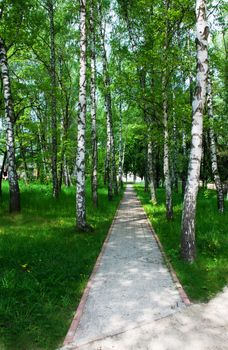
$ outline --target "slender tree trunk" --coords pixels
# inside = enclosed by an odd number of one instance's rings
[[[6,163],[7,157],[7,153],[5,150],[3,157],[3,161],[1,166],[0,177],[0,198],[2,195],[2,180],[4,172],[4,168]]]
[[[149,141],[148,144],[148,176],[150,192],[151,201],[154,205],[155,204],[157,203],[155,187],[154,182],[154,177],[153,160],[153,148],[152,141]]]
[[[20,151],[23,162],[24,170],[24,175],[25,173],[24,180],[26,185],[28,185],[29,179],[29,174],[26,158],[25,154],[25,150],[21,142],[22,141],[19,141]]]
[[[59,81],[61,89],[61,94],[64,101],[65,101],[63,111],[62,109],[62,114],[63,116],[61,125],[62,127],[61,134],[60,151],[59,172],[58,181],[59,179],[59,192],[61,192],[61,188],[63,180],[63,175],[65,178],[65,164],[66,158],[65,154],[67,146],[66,145],[68,138],[68,134],[70,123],[69,111],[70,105],[70,94],[69,96],[70,91],[69,87],[65,85],[64,81],[63,72],[63,58],[61,54],[61,52],[58,56],[59,68]],[[68,79],[70,79],[70,83],[71,85],[71,80],[69,76]]]
[[[59,180],[59,192],[61,191],[62,181],[64,169],[64,163],[66,148],[66,143],[68,138],[69,120],[69,100],[66,96],[66,102],[64,114],[63,119],[63,127],[61,145],[60,166],[59,177],[58,182]]]
[[[91,4],[90,13],[90,21],[91,43],[91,117],[92,127],[91,131],[92,147],[92,172],[91,176],[92,194],[93,205],[96,207],[98,206],[98,190],[97,167],[98,161],[97,142],[96,111],[96,56],[95,49],[96,41],[94,23],[94,1],[92,0]]]
[[[41,155],[41,160],[42,164],[41,169],[41,183],[42,181],[43,183],[47,176],[46,162],[45,155],[45,149],[43,144],[42,139],[40,128],[40,126],[38,126],[38,146],[39,152]]]
[[[163,100],[162,104],[163,112],[164,137],[164,153],[163,168],[165,184],[166,200],[166,216],[169,220],[173,218],[172,195],[172,191],[170,171],[169,156],[169,141],[168,118],[168,99],[167,92],[168,82],[167,59],[168,42],[169,22],[168,16],[169,4],[170,6],[169,0],[164,0],[164,3],[166,11],[167,18],[166,19],[165,40],[164,47],[164,56],[165,68],[162,79],[162,96]]]
[[[72,186],[72,182],[71,177],[69,171],[68,165],[67,162],[66,155],[64,155],[64,159],[63,172],[65,181],[65,185],[68,187]]]
[[[173,160],[172,164],[173,174],[172,173],[173,180],[172,178],[173,187],[177,193],[178,191],[178,173],[177,169],[178,157],[178,146],[177,148],[178,143],[177,136],[177,128],[175,115],[173,115],[173,146],[174,144],[173,151]]]
[[[9,71],[7,59],[7,55],[4,43],[1,37],[0,39],[0,64],[2,76],[3,91],[4,97],[5,108],[6,126],[6,139],[7,155],[8,169],[9,187],[10,195],[9,208],[10,212],[20,212],[20,194],[18,181],[16,169],[15,148],[14,131],[14,111],[11,90]]]
[[[107,155],[107,151],[106,149],[104,164],[104,180],[103,178],[104,182],[104,186],[108,185],[107,184],[107,175],[108,169],[107,165],[108,167]],[[106,144],[107,146],[107,141]]]
[[[106,158],[105,176],[108,186],[108,199],[111,200],[112,200],[113,196],[113,187],[112,160],[112,138],[111,131],[110,114],[110,110],[108,113],[108,109],[107,102],[106,103],[106,120],[107,134],[106,153],[107,151]]]
[[[217,153],[216,144],[213,125],[213,112],[212,91],[211,82],[208,76],[207,95],[207,100],[208,114],[210,121],[209,138],[210,136],[210,155],[211,159],[212,171],[217,192],[218,206],[219,211],[224,214],[224,200],[223,189],[221,181],[219,174],[217,158]]]
[[[85,143],[86,121],[86,0],[80,0],[80,66],[79,89],[79,102],[78,109],[79,107],[78,123],[77,146],[76,173],[76,212],[77,228],[84,231],[87,230],[88,226],[86,222],[86,214],[85,191],[86,180],[85,175],[85,156],[86,150]]]
[[[100,29],[101,31],[102,44],[103,58],[102,56],[103,64],[103,69],[105,96],[105,105],[106,121],[107,129],[106,160],[106,177],[108,185],[108,199],[111,200],[113,196],[113,188],[115,194],[118,193],[117,178],[116,179],[115,149],[114,134],[113,134],[112,115],[111,94],[110,87],[110,79],[108,70],[108,66],[106,50],[105,45],[105,33],[101,23]],[[101,6],[99,6],[100,18],[102,18]]]
[[[205,134],[207,133],[203,133],[202,138],[202,151],[201,160],[200,175],[201,173],[200,179],[202,180],[202,184],[204,189],[207,189],[208,176],[207,175],[207,155],[208,151],[207,142],[208,135]]]
[[[112,178],[113,184],[114,194],[117,195],[118,195],[118,186],[117,179],[116,162],[116,151],[114,135],[113,130],[113,126],[112,129],[111,139],[112,147],[112,172],[113,180]]]
[[[122,117],[122,104],[120,101],[119,110],[119,117],[120,115],[119,124],[120,122],[119,129],[119,168],[118,166],[119,189],[122,189],[123,187],[123,178],[122,180],[123,174],[123,158],[124,154],[123,143],[123,135],[122,126],[123,122]]]
[[[23,162],[24,172],[24,180],[26,185],[28,185],[29,179],[29,172],[26,159],[26,151],[25,146],[24,148],[20,135],[20,133],[23,131],[16,127],[16,135],[19,141],[20,152],[21,158]]]
[[[148,192],[149,188],[148,180],[147,171],[148,170],[146,170],[144,178],[144,192]]]
[[[187,166],[186,162],[187,152],[186,139],[185,122],[185,117],[183,117],[182,124],[182,152],[183,156],[182,169],[182,194],[184,195],[186,184],[186,177],[187,169],[186,171]]]
[[[168,123],[168,115],[167,111],[168,107],[167,100],[167,96],[165,78],[163,78],[163,114],[164,134],[164,158],[163,167],[165,183],[166,199],[166,215],[167,219],[171,219],[173,218],[172,197],[172,192],[170,175],[169,162],[169,144]]]
[[[51,86],[51,122],[52,144],[52,171],[53,193],[53,197],[56,198],[59,196],[59,187],[57,171],[57,106],[56,93],[57,89],[56,74],[56,65],[55,42],[55,34],[54,15],[53,0],[48,0],[47,3],[49,16],[50,26],[50,64]]]
[[[195,224],[196,204],[199,184],[200,170],[200,166],[202,154],[202,144],[203,122],[203,114],[206,97],[206,91],[208,71],[208,56],[207,41],[209,29],[206,20],[206,0],[196,0],[196,32],[197,54],[197,68],[196,87],[192,104],[193,116],[191,135],[192,137],[187,181],[184,199],[184,206],[182,215],[181,238],[181,250],[184,261],[193,262],[196,256],[195,243]]]

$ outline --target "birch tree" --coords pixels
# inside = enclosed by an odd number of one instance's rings
[[[164,137],[164,148],[163,169],[165,182],[166,202],[166,216],[168,220],[173,218],[172,195],[171,178],[170,174],[169,153],[169,140],[168,117],[168,97],[167,93],[168,83],[168,75],[167,66],[168,62],[167,58],[168,42],[169,22],[168,18],[169,2],[170,1],[166,0],[164,2],[166,14],[165,30],[164,47],[164,63],[165,65],[162,80],[162,105],[163,115]]]
[[[97,167],[98,163],[97,140],[97,133],[96,118],[97,120],[96,113],[96,57],[96,51],[95,53],[96,40],[94,22],[94,0],[91,0],[90,15],[90,21],[91,43],[91,119],[92,127],[91,131],[92,149],[92,172],[91,176],[92,192],[92,197],[94,206],[97,207],[98,205],[98,194],[97,190],[98,190]]]
[[[106,159],[106,169],[105,169],[108,186],[108,197],[110,201],[113,196],[113,190],[116,195],[118,192],[117,180],[116,176],[115,143],[113,131],[112,103],[110,87],[110,78],[108,70],[108,63],[106,50],[105,43],[105,29],[102,23],[102,10],[100,5],[99,8],[99,12],[101,20],[100,26],[100,30],[102,47],[102,57],[103,71],[104,87],[105,103],[106,125],[107,130]]]
[[[76,172],[76,220],[78,229],[84,231],[88,228],[86,221],[86,214],[85,191],[86,180],[85,177],[85,154],[86,150],[85,145],[86,119],[86,45],[87,47],[86,38],[86,0],[80,0],[80,62],[79,85],[79,102],[78,106],[79,112],[78,116],[77,145]]]
[[[9,192],[10,196],[9,207],[10,212],[20,212],[20,194],[17,174],[16,169],[15,147],[14,126],[15,121],[14,112],[13,100],[12,98],[10,77],[7,57],[7,53],[4,42],[2,38],[0,38],[0,65],[2,78],[2,82],[4,98],[5,109],[6,127],[6,137],[7,159],[8,170],[9,188]]]
[[[118,174],[118,178],[119,190],[123,188],[123,170],[124,154],[123,135],[123,122],[122,107],[122,103],[120,100],[119,107],[119,159]]]
[[[52,171],[53,193],[53,198],[57,198],[59,194],[59,188],[57,170],[57,107],[56,92],[57,88],[56,75],[56,65],[55,42],[55,34],[54,15],[54,11],[53,0],[47,0],[47,7],[48,11],[50,26],[49,28],[50,32],[50,65],[51,87],[51,121],[52,143]]]
[[[7,152],[5,151],[0,150],[1,153],[2,151],[3,155],[2,164],[0,164],[1,167],[0,172],[0,198],[2,195],[2,182],[4,171],[5,166],[7,158]]]
[[[223,189],[218,169],[217,154],[217,150],[214,131],[213,124],[213,111],[212,90],[210,77],[208,77],[207,92],[207,109],[210,125],[209,129],[210,147],[210,155],[212,168],[212,172],[217,192],[218,206],[219,211],[222,213],[224,212],[224,200]]]
[[[184,261],[193,262],[196,256],[195,237],[195,220],[197,196],[199,184],[200,168],[202,153],[203,114],[206,100],[206,92],[208,73],[208,37],[209,31],[206,19],[206,0],[196,0],[196,28],[197,62],[196,88],[194,94],[192,106],[193,117],[192,118],[191,141],[191,145],[187,180],[184,199],[184,204],[182,216],[181,235],[181,250]]]
[[[156,194],[154,181],[154,177],[153,160],[153,145],[151,140],[149,140],[148,145],[148,149],[147,147],[148,153],[148,158],[147,162],[148,166],[148,182],[150,190],[151,202],[154,204],[158,203],[157,202],[156,198]]]
[[[168,123],[168,105],[166,87],[166,82],[164,77],[163,80],[163,115],[164,135],[164,151],[163,168],[165,181],[166,201],[166,215],[167,219],[173,219],[172,196],[171,179],[170,175],[169,162],[169,144]]]

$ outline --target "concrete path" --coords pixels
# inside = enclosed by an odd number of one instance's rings
[[[182,309],[182,311],[142,326],[137,327],[134,329],[111,336],[83,345],[78,348],[73,346],[68,349],[93,350],[228,350],[228,289],[227,287],[207,304],[194,304],[189,307]]]
[[[93,342],[109,337],[130,332],[137,333],[142,328],[186,308],[168,269],[164,263],[163,258],[152,232],[141,204],[137,199],[132,186],[128,185],[122,201],[119,208],[107,242],[104,250],[87,289],[65,341],[65,346],[61,349],[112,349],[125,350],[125,346],[119,344],[117,348],[113,347],[92,347]],[[142,349],[136,346],[130,349]]]

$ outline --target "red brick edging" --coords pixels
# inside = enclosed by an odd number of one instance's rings
[[[172,266],[164,250],[159,238],[155,232],[153,227],[145,211],[146,210],[144,210],[146,218],[150,228],[151,232],[155,239],[157,243],[162,255],[169,270],[172,278],[178,290],[180,296],[182,300],[186,306],[190,306],[191,304],[191,303],[186,293],[177,276],[175,271]]]
[[[77,329],[81,319],[89,292],[93,284],[94,278],[97,272],[101,262],[102,257],[105,251],[113,229],[114,224],[117,218],[119,208],[124,198],[122,198],[117,208],[114,218],[110,227],[106,238],[104,242],[100,253],[97,259],[91,275],[89,279],[86,287],[84,291],[80,302],[78,306],[75,314],[69,329],[63,343],[63,346],[67,345],[73,342],[75,333]],[[178,290],[180,296],[186,306],[192,305],[174,270],[164,251],[163,247],[157,235],[154,230],[150,221],[144,209],[145,216],[147,220],[150,230],[156,241],[166,264],[170,272],[172,278]],[[138,202],[142,205],[140,201]]]
[[[92,286],[94,278],[100,265],[101,259],[104,254],[106,248],[112,232],[114,224],[116,220],[119,208],[122,202],[123,198],[122,198],[116,210],[116,212],[114,218],[108,231],[108,233],[104,242],[100,253],[97,259],[91,275],[84,291],[80,302],[78,306],[75,314],[69,329],[63,343],[63,346],[67,345],[73,342],[75,333],[77,329],[81,319],[89,292]]]

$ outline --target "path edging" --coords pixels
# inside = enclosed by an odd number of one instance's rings
[[[143,206],[142,202],[138,199],[140,202],[142,206],[145,213],[146,218],[150,228],[151,232],[155,239],[157,243],[162,255],[170,273],[174,283],[175,283],[177,289],[182,300],[186,306],[188,306],[192,305],[192,304],[185,291],[177,276],[175,271],[164,250],[160,240],[154,229],[148,216]]]

